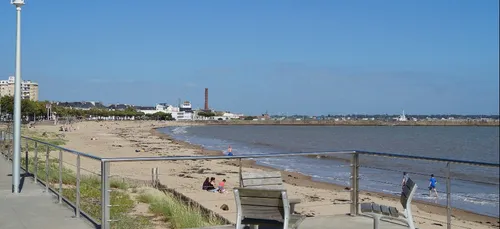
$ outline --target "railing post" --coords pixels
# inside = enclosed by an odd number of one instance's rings
[[[101,229],[110,229],[110,208],[109,210],[110,204],[110,185],[109,181],[110,169],[110,162],[102,161],[101,162]]]
[[[156,167],[156,172],[155,177],[156,187],[159,187],[160,182],[159,179],[159,167]]]
[[[151,179],[152,177],[151,183],[152,187],[155,187],[155,168],[152,168],[151,171],[151,177],[152,175]]]
[[[47,194],[49,191],[50,182],[49,177],[49,157],[50,151],[49,146],[47,146],[46,151],[45,168],[46,178],[45,182],[46,190]]]
[[[37,181],[38,164],[38,149],[37,142],[35,142],[34,145],[34,182],[36,185]]]
[[[447,229],[451,229],[451,216],[452,212],[451,203],[451,189],[450,170],[450,164],[448,161],[446,168],[447,166],[446,179],[446,184],[447,202]]]
[[[79,218],[80,216],[80,155],[78,152],[77,156],[76,167],[76,204],[75,214],[76,212],[76,217]]]
[[[359,170],[358,172],[359,166],[359,154],[355,152],[354,152],[352,156],[351,163],[351,197],[350,216],[354,216],[358,215],[358,209],[359,189],[359,183],[358,176]]]
[[[29,140],[26,139],[26,144],[25,159],[26,157],[25,162],[25,176],[29,174],[29,155],[28,157],[29,151]]]
[[[243,184],[242,183],[242,159],[240,158],[238,159],[239,165],[239,187],[241,188]]]
[[[62,173],[63,161],[62,150],[60,150],[59,153],[59,193],[58,195],[59,203],[62,203]]]

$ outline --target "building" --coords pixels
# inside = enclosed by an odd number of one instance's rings
[[[191,103],[188,101],[183,102],[185,103],[180,104],[178,111],[175,111],[171,112],[172,116],[175,120],[193,120],[194,115],[193,112]]]
[[[29,99],[33,101],[38,101],[38,83],[28,80],[23,80],[21,84],[21,86],[22,96],[21,94],[22,99]],[[13,76],[9,76],[8,80],[0,80],[0,95],[3,96],[14,96],[14,85],[15,77]]]

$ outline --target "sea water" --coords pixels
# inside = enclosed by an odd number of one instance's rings
[[[494,163],[499,163],[499,127],[413,127],[391,126],[364,127],[356,126],[247,126],[226,125],[222,126],[189,126],[164,128],[160,130],[176,139],[203,146],[205,149],[225,151],[230,144],[234,155],[274,153],[355,150],[395,153],[399,154]],[[440,204],[446,206],[446,164],[432,162],[368,156],[361,155],[360,160],[360,189],[370,191],[374,191],[397,195],[401,192],[402,173],[406,170],[419,187],[414,198]],[[452,206],[482,214],[499,217],[499,169],[451,164],[451,178]],[[327,158],[290,157],[284,158],[260,158],[256,160],[259,164],[312,176],[314,180],[350,186],[350,166],[345,155],[337,155],[335,159]],[[428,185],[431,172],[435,175],[438,181],[437,186],[439,197],[429,196]]]

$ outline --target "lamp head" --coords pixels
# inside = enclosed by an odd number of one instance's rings
[[[15,5],[16,7],[20,7],[24,5],[25,4],[24,0],[11,0],[11,4]]]

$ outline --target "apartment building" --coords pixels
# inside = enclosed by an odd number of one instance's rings
[[[38,101],[38,83],[28,80],[23,80],[21,84],[21,89],[22,93],[21,95],[22,99],[29,99],[33,101]],[[15,77],[13,76],[9,76],[8,80],[0,80],[0,96],[14,96],[14,85]]]

